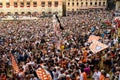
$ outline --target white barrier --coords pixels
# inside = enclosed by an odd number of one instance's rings
[[[1,18],[1,21],[5,21],[18,20],[34,20],[39,19],[37,17],[33,17],[23,16],[16,17],[12,16],[6,16],[5,18]]]

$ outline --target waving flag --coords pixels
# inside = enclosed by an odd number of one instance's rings
[[[92,52],[95,53],[99,52],[103,50],[108,47],[108,46],[98,41],[96,41],[94,40],[93,42],[89,47]]]
[[[36,71],[38,78],[42,80],[52,80],[52,78],[49,72],[46,70],[42,68],[38,68]]]
[[[15,72],[18,73],[20,72],[18,71],[20,71],[15,59],[13,55],[11,54],[12,66]]]
[[[64,29],[61,25],[60,21],[57,15],[54,16],[56,17],[58,24],[59,22],[59,27],[61,30],[65,30]]]
[[[99,36],[91,35],[90,36],[88,40],[88,43],[94,42],[92,41],[94,40],[98,41],[100,38]]]

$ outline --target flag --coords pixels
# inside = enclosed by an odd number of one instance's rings
[[[13,55],[11,53],[11,56],[12,66],[15,72],[15,73],[19,73],[20,71],[17,63],[16,62],[16,61]]]
[[[54,32],[57,36],[61,36],[59,28],[61,25],[59,19],[58,20],[54,14],[53,16],[53,28]]]
[[[54,16],[56,17],[58,24],[59,22],[59,26],[61,30],[65,30],[64,29],[61,25],[60,21],[57,15]]]
[[[46,70],[42,68],[38,68],[36,71],[36,73],[39,79],[44,80],[52,80],[52,78],[49,72]]]
[[[93,42],[89,47],[92,52],[95,53],[99,52],[104,49],[108,47],[108,46],[98,41],[96,41],[94,40]]]
[[[94,42],[92,41],[94,40],[98,41],[100,38],[99,36],[91,35],[90,36],[88,40],[88,43]]]

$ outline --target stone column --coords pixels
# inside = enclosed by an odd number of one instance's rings
[[[30,0],[30,7],[33,7],[33,0]]]
[[[2,0],[3,9],[4,8],[6,7],[6,0]]]
[[[10,0],[10,6],[14,6],[14,0]]]

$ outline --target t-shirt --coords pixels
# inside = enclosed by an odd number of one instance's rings
[[[105,80],[105,78],[102,74],[100,77],[100,80]]]
[[[91,77],[95,80],[99,80],[101,73],[102,72],[94,72],[93,76]]]

